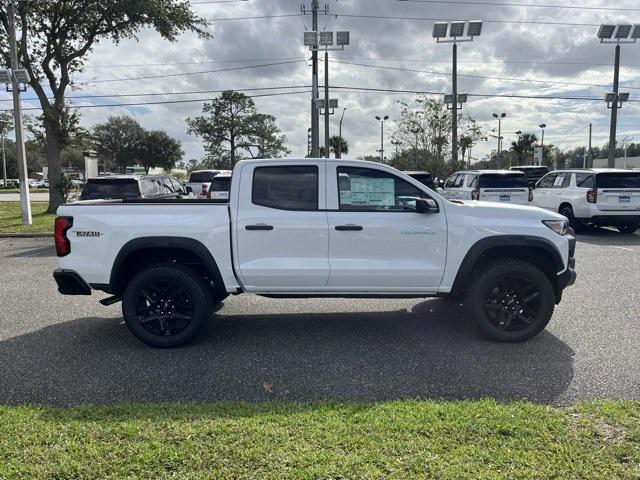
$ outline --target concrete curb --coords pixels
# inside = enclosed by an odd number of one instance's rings
[[[49,238],[53,237],[53,233],[0,233],[0,238]]]

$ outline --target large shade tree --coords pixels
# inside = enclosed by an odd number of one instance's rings
[[[88,55],[99,41],[108,40],[116,43],[125,38],[132,38],[145,27],[154,28],[165,40],[174,41],[181,32],[192,31],[207,37],[206,20],[195,14],[187,0],[38,0],[17,2],[16,27],[18,31],[18,54],[20,66],[28,71],[31,78],[30,86],[38,97],[43,113],[45,132],[45,146],[51,186],[49,211],[53,212],[64,201],[60,159],[60,153],[63,147],[65,115],[70,114],[65,104],[65,93],[72,84],[74,74],[81,71]],[[7,1],[0,2],[0,59],[5,67],[9,65]]]
[[[243,158],[271,158],[280,156],[290,152],[285,145],[286,136],[282,134],[276,123],[275,117],[258,112],[253,99],[240,92],[234,91],[225,91],[219,97],[204,105],[202,115],[187,119],[188,133],[201,137],[204,141],[204,147],[207,154],[207,165],[218,168],[232,168],[237,161]]]

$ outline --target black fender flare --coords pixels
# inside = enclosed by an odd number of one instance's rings
[[[203,262],[217,289],[226,292],[225,285],[216,262],[210,251],[204,244],[197,240],[191,238],[181,237],[159,236],[155,237],[142,237],[131,240],[122,246],[116,257],[112,266],[110,277],[110,287],[114,294],[122,294],[119,283],[119,275],[128,256],[137,251],[152,248],[170,248],[186,250],[198,256]]]
[[[565,269],[564,263],[560,253],[555,244],[546,238],[526,235],[497,235],[483,238],[477,241],[469,250],[465,256],[459,268],[451,290],[451,294],[456,295],[460,295],[463,291],[474,268],[487,252],[493,249],[508,247],[515,247],[539,250],[551,256],[553,260],[556,274]],[[557,279],[551,279],[554,284],[554,288],[557,288]]]

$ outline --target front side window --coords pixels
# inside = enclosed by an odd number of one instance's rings
[[[276,166],[274,167],[258,167],[254,169],[252,192],[252,204],[283,210],[318,210],[318,182],[319,176],[317,166]]]
[[[454,174],[448,178],[445,184],[445,188],[454,188],[456,182],[460,175],[458,174]]]
[[[549,174],[541,179],[538,185],[538,188],[552,188],[555,182],[557,175],[558,174]]]
[[[402,179],[390,173],[374,169],[355,167],[337,167],[340,211],[375,211],[416,212],[416,198],[429,198],[424,192]]]

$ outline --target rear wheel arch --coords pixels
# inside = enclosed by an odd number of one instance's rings
[[[121,249],[115,259],[110,273],[110,285],[113,295],[122,295],[128,283],[139,272],[153,264],[162,263],[175,263],[185,265],[189,267],[211,282],[214,292],[222,297],[226,295],[226,289],[219,269],[215,260],[205,245],[194,239],[182,237],[144,237],[129,241]]]
[[[460,266],[452,287],[451,294],[458,297],[462,296],[473,276],[484,264],[498,258],[512,258],[525,261],[541,271],[547,276],[555,290],[556,300],[559,301],[561,293],[557,274],[564,269],[564,263],[558,250],[552,242],[540,237],[513,235],[500,235],[479,240],[468,251]]]

